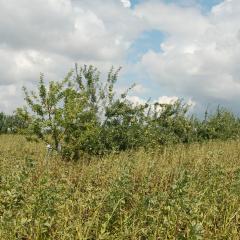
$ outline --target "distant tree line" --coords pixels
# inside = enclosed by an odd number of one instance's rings
[[[15,133],[16,133],[21,129],[23,129],[27,127],[26,125],[25,127],[25,122],[15,114],[10,114],[8,115],[3,112],[0,112],[0,134]]]
[[[117,152],[130,149],[145,148],[150,148],[164,145],[180,143],[186,144],[214,139],[234,139],[240,137],[240,119],[228,110],[219,107],[214,113],[210,114],[206,112],[204,120],[189,115],[189,106],[181,100],[179,100],[171,104],[152,103],[148,102],[144,104],[135,104],[129,101],[127,97],[128,93],[133,86],[121,94],[117,94],[114,87],[116,83],[120,69],[114,70],[113,68],[109,71],[106,81],[100,80],[100,74],[96,67],[90,66],[79,67],[77,64],[74,69],[70,71],[64,79],[60,81],[50,81],[47,85],[44,81],[44,76],[41,74],[38,88],[36,92],[30,92],[24,87],[25,99],[28,106],[17,109],[14,115],[10,116],[1,113],[0,118],[0,133],[6,133],[8,132],[13,133],[17,132],[26,135],[27,139],[44,142],[61,155],[65,159],[80,159],[82,154],[99,155],[111,152]]]

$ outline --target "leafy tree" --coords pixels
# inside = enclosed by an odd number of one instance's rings
[[[206,116],[204,120],[199,124],[198,131],[198,139],[208,140],[211,139],[219,139],[224,140],[232,138],[236,138],[240,136],[240,123],[239,118],[238,118],[232,113],[226,109],[218,107],[216,111],[212,114],[211,115],[205,114]]]
[[[192,119],[187,116],[188,111],[189,107],[188,105],[184,104],[182,100],[178,100],[172,104],[163,104],[155,103],[153,109],[150,113],[148,119],[148,132],[149,136],[147,138],[152,140],[149,145],[157,145],[177,143],[188,143],[192,141],[194,136],[193,133],[193,123]]]
[[[2,111],[0,114],[0,133],[7,133],[8,126],[7,121],[7,117]]]
[[[105,113],[106,119],[102,126],[105,138],[103,140],[105,144],[105,148],[109,150],[122,151],[120,150],[133,149],[144,145],[145,141],[145,123],[146,121],[144,112],[148,104],[135,106],[130,102],[126,100],[125,95],[121,99],[117,99],[114,103],[107,108]]]
[[[5,133],[3,134],[10,133],[16,133],[18,130],[26,127],[24,122],[19,118],[17,114],[7,115],[2,112],[0,114],[0,133]]]
[[[96,154],[102,151],[101,134],[101,117],[104,117],[106,108],[112,103],[114,97],[113,86],[117,79],[117,75],[120,69],[116,71],[112,68],[109,73],[105,84],[100,83],[99,78],[99,72],[92,66],[86,66],[79,68],[76,64],[75,71],[70,71],[63,81],[50,81],[48,86],[45,84],[43,75],[41,75],[37,92],[30,92],[24,87],[25,98],[28,108],[18,110],[20,116],[28,122],[28,128],[25,132],[29,139],[34,140],[42,140],[65,158],[70,159],[79,159],[81,152],[94,153]]]
[[[127,100],[127,95],[133,86],[119,96],[114,89],[120,69],[115,70],[111,67],[106,80],[100,79],[100,72],[94,66],[86,66],[80,67],[76,64],[74,69],[70,71],[64,79],[60,81],[50,81],[47,85],[44,81],[44,76],[41,74],[37,92],[29,91],[24,87],[25,99],[28,107],[17,109],[16,114],[9,118],[3,114],[0,114],[0,130],[3,132],[10,127],[13,132],[17,130],[26,134],[28,139],[37,141],[42,140],[54,150],[61,154],[64,159],[71,159],[78,160],[83,154],[98,155],[103,154],[113,151],[123,151],[129,149],[155,147],[161,145],[181,143],[187,144],[193,142],[211,139],[226,139],[239,137],[240,131],[240,122],[238,118],[228,111],[220,108],[214,114],[209,116],[206,114],[205,120],[202,121],[188,114],[189,106],[180,99],[172,104],[148,103],[136,105]]]

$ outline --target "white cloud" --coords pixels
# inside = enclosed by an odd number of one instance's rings
[[[18,93],[17,91],[17,87],[15,85],[11,84],[12,85],[4,86],[0,86],[0,93],[1,91],[0,98],[0,104],[1,110],[5,112],[9,112],[8,109],[11,108],[16,108],[18,106],[17,101],[19,101],[21,97]],[[14,99],[15,101],[12,100]]]
[[[89,60],[116,63],[122,62],[130,43],[140,32],[142,27],[137,26],[138,19],[129,10],[119,7],[120,3],[109,0],[102,1],[94,0],[88,1],[84,0],[80,1],[68,0],[26,0],[22,1],[14,0],[9,1],[0,1],[0,36],[1,34],[0,47],[3,46],[18,50],[33,50],[50,54],[59,54],[73,61],[84,60]]]
[[[127,100],[128,100],[134,104],[135,105],[141,105],[146,103],[146,100],[143,99],[138,96],[127,96]]]
[[[96,0],[16,0],[6,1],[0,0],[0,87],[1,93],[0,110],[10,111],[21,104],[21,85],[36,86],[40,72],[45,73],[48,79],[58,79],[63,77],[76,61],[82,64],[94,64],[102,70],[107,71],[111,65],[118,66],[124,66],[124,75],[138,71],[134,78],[139,77],[144,84],[136,86],[132,93],[149,96],[151,92],[149,81],[159,84],[161,91],[158,95],[180,96],[198,103],[206,103],[211,102],[230,105],[236,108],[240,93],[240,69],[238,65],[240,58],[240,0],[226,0],[216,6],[207,14],[203,14],[198,7],[184,7],[173,4],[167,4],[160,0],[153,0],[143,1],[132,9],[130,0],[106,0],[102,1]],[[161,52],[147,51],[136,65],[128,65],[126,60],[129,47],[142,31],[158,30],[164,32],[166,37],[161,44]],[[10,89],[14,87],[17,98],[12,98]],[[137,97],[132,97],[133,101],[142,101]]]
[[[17,0],[5,1],[0,0],[0,77],[0,86],[5,89],[10,83],[15,85],[18,93],[21,95],[21,85],[36,86],[39,77],[39,73],[42,72],[46,74],[47,79],[58,79],[63,77],[68,72],[75,62],[82,64],[93,64],[106,72],[112,65],[116,66],[123,65],[127,50],[130,44],[142,30],[142,26],[137,24],[138,18],[128,9],[122,7],[122,3],[119,1],[106,0],[102,1],[96,0],[84,0],[80,1],[72,0],[27,0],[19,1]],[[4,95],[4,102],[1,97],[0,107],[0,111],[4,109],[9,112],[14,109],[16,104],[22,105],[23,101],[18,100],[15,105],[15,99],[6,96],[10,94],[6,91]],[[9,109],[6,109],[5,101],[9,102]]]
[[[139,65],[139,69],[145,69],[151,79],[158,82],[168,93],[180,96],[193,98],[202,103],[214,102],[222,104],[229,103],[236,108],[236,103],[239,99],[240,89],[240,71],[239,67],[240,53],[240,29],[239,25],[240,19],[240,0],[225,1],[214,7],[208,15],[203,15],[199,10],[191,8],[184,8],[171,4],[166,4],[156,1],[150,1],[136,7],[136,14],[146,21],[151,27],[165,32],[167,37],[161,45],[162,52],[158,53],[153,51],[149,51],[143,56]]]
[[[136,84],[132,90],[132,92],[136,93],[137,94],[141,94],[145,93],[149,91],[149,89],[141,84]]]
[[[173,105],[176,101],[180,100],[179,97],[175,96],[162,96],[155,100],[150,101],[146,101],[146,100],[138,96],[134,95],[132,96],[127,96],[127,99],[131,102],[132,102],[134,106],[140,105],[144,105],[146,103],[150,104],[153,108],[154,104],[154,103],[165,104]],[[190,98],[187,101],[186,99],[184,103],[186,103],[191,111],[195,108],[196,104],[197,103]],[[160,110],[163,108],[160,106],[158,106],[157,109]]]
[[[162,96],[158,98],[157,102],[161,104],[174,104],[179,98],[175,96],[169,97],[171,96]]]
[[[124,7],[128,8],[131,7],[131,1],[129,0],[121,0],[122,3]]]
[[[201,13],[197,8],[185,8],[178,6],[175,4],[169,4],[163,3],[163,1],[150,0],[136,6],[135,10],[135,14],[140,18],[144,20],[148,23],[148,27],[153,29],[157,29],[164,32],[168,33],[168,34],[180,37],[184,37],[185,40],[189,40],[194,36],[196,37],[204,33],[205,29],[209,24],[207,19]]]

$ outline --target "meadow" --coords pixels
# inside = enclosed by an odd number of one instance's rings
[[[17,135],[0,135],[0,239],[4,240],[19,239],[23,240],[38,239],[163,239],[239,239],[240,233],[240,141],[236,140],[220,141],[212,141],[187,145],[176,145],[146,150],[128,151],[117,154],[112,154],[102,157],[85,158],[78,162],[64,161],[57,155],[47,153],[46,146],[40,143],[27,142],[24,137]]]

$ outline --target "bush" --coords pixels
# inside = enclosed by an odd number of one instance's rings
[[[226,109],[218,107],[218,109],[214,113],[210,115],[206,115],[205,119],[200,125],[199,123],[198,134],[198,138],[201,139],[205,140],[214,139],[219,139],[223,140],[232,139],[236,138],[240,136],[240,123],[239,118],[238,118],[232,113]]]
[[[239,137],[240,120],[230,112],[224,109],[218,108],[216,112],[208,117],[207,113],[204,122],[188,114],[189,106],[182,101],[184,100],[179,100],[171,104],[148,103],[136,105],[127,100],[127,94],[132,87],[122,94],[118,95],[114,89],[120,69],[115,70],[111,68],[106,81],[100,80],[100,74],[98,70],[92,66],[87,66],[79,67],[75,64],[75,69],[70,71],[63,81],[50,81],[48,85],[44,81],[44,76],[41,75],[37,92],[29,92],[24,88],[26,102],[28,107],[23,108],[16,110],[16,117],[19,121],[18,125],[20,130],[26,134],[28,139],[37,141],[42,140],[65,159],[72,159],[76,160],[80,158],[82,154],[96,155],[100,155],[114,151],[116,152],[143,147],[145,148],[180,143],[184,144],[212,139],[226,139]]]
[[[25,125],[25,121],[21,121],[23,120],[16,114],[11,115],[7,115],[2,112],[0,114],[0,134],[12,133],[16,133],[18,130],[26,127]]]

